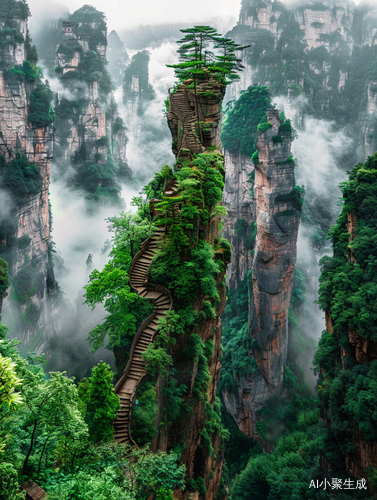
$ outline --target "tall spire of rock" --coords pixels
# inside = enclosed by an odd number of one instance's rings
[[[268,108],[267,113],[267,121],[258,128],[264,131],[260,133],[256,143],[257,152],[253,156],[255,175],[254,191],[256,202],[257,235],[252,270],[253,291],[249,299],[250,304],[249,325],[250,341],[249,356],[254,359],[257,368],[246,376],[240,376],[236,393],[224,388],[224,400],[228,410],[241,430],[247,435],[259,439],[256,424],[258,419],[257,413],[268,401],[274,395],[284,396],[283,378],[287,356],[288,336],[288,313],[293,285],[293,276],[296,260],[296,248],[302,202],[303,190],[295,185],[295,164],[291,154],[292,132],[290,121],[280,119],[278,109]]]

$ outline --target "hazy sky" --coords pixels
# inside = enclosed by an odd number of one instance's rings
[[[59,4],[65,6],[72,12],[87,3],[92,5],[106,14],[108,21],[109,30],[113,29],[130,28],[143,24],[187,23],[198,22],[216,18],[221,18],[228,21],[224,24],[234,25],[238,18],[241,0],[189,0],[189,2],[182,2],[178,0],[85,0],[81,1],[75,0],[64,0],[56,3],[50,0],[28,0],[34,23],[41,16],[54,17],[50,15],[56,10],[60,11]]]

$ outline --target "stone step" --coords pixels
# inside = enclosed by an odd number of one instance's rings
[[[115,439],[125,437],[129,438],[129,436],[128,431],[123,431],[125,432],[118,432],[114,433],[114,437]]]
[[[142,335],[142,337],[144,333],[145,335],[149,337],[148,338],[152,337],[155,333],[156,328],[151,328],[149,324],[144,330]]]
[[[157,307],[161,305],[171,304],[171,298],[167,295],[163,294],[163,296],[158,299],[155,300],[155,304]]]
[[[169,302],[170,303],[159,304],[157,307],[157,313],[160,313],[168,311],[171,307],[171,303]]]

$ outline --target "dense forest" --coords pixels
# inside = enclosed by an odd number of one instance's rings
[[[72,12],[62,6],[30,23],[32,11],[25,0],[0,0],[0,500],[119,500],[280,500],[371,499],[377,497],[377,325],[376,223],[377,205],[377,86],[376,63],[377,11],[373,2],[345,0],[303,1],[296,4],[277,0],[242,0],[237,24],[224,35],[200,17],[193,27],[145,26],[131,33],[126,27],[115,30],[107,13],[85,4]]]

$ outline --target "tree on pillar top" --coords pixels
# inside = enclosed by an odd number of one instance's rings
[[[206,81],[213,79],[224,85],[226,85],[240,78],[237,72],[244,68],[240,59],[236,57],[235,53],[246,48],[236,44],[233,40],[223,37],[218,33],[216,29],[208,26],[196,26],[180,31],[186,35],[180,40],[176,42],[181,45],[178,51],[180,63],[173,65],[167,65],[167,67],[175,69],[175,74],[179,81],[183,82],[189,79],[193,79],[195,84],[199,81]]]

